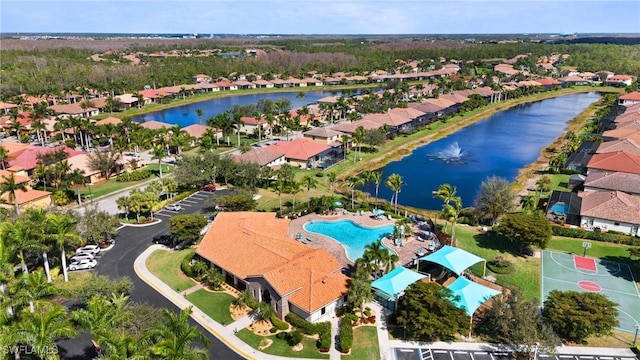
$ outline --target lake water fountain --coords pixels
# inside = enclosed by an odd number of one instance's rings
[[[428,155],[432,159],[438,159],[443,161],[446,163],[464,163],[466,159],[466,153],[459,145],[457,141],[455,141],[445,149],[434,154]]]

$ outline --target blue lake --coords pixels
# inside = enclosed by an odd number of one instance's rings
[[[154,120],[184,127],[201,122],[196,114],[196,109],[200,108],[204,111],[201,123],[205,124],[208,118],[214,116],[227,110],[231,110],[234,106],[257,105],[259,100],[268,99],[275,101],[284,98],[289,99],[291,103],[291,109],[293,109],[314,103],[319,99],[330,96],[339,96],[343,93],[339,91],[305,91],[303,97],[299,97],[299,91],[291,92],[266,93],[247,95],[237,95],[206,100],[199,102],[135,116],[133,118],[134,121],[139,122]],[[357,90],[345,94],[345,96],[359,92]]]
[[[520,169],[533,162],[539,157],[541,149],[547,146],[562,134],[568,122],[601,97],[598,93],[585,93],[559,97],[521,105],[495,114],[484,120],[458,131],[447,137],[415,149],[412,154],[398,161],[390,163],[383,168],[383,181],[380,187],[380,198],[391,200],[392,192],[383,184],[391,173],[399,173],[406,184],[399,195],[399,204],[426,209],[441,209],[442,201],[432,197],[432,191],[437,189],[441,184],[449,183],[457,187],[457,194],[462,197],[464,206],[472,206],[481,182],[493,175],[514,181]],[[461,161],[447,161],[440,159],[446,154],[452,152],[456,142],[463,153]],[[373,185],[362,188],[374,195],[376,193]]]

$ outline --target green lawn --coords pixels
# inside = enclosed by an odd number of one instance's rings
[[[132,186],[139,185],[154,179],[153,177],[138,181],[124,182],[117,182],[115,176],[108,180],[89,186],[86,185],[80,188],[80,192],[82,196],[91,195],[94,199],[102,196],[107,195]],[[157,163],[153,163],[145,167],[155,172],[158,172],[159,167]],[[169,173],[173,170],[173,166],[164,164],[163,167],[163,174]]]
[[[234,297],[226,293],[220,292],[212,292],[202,289],[192,293],[187,296],[187,300],[188,300],[214,320],[219,323],[224,324],[230,324],[233,320],[230,314],[229,309],[234,298]]]
[[[548,249],[558,251],[583,255],[584,251],[582,245],[585,240],[591,242],[591,248],[586,251],[586,256],[596,258],[622,263],[629,264],[637,285],[640,286],[640,260],[636,258],[631,258],[628,250],[630,246],[625,245],[602,242],[579,239],[559,237],[554,237],[548,245]]]
[[[271,336],[265,337],[258,335],[247,329],[242,329],[236,334],[240,339],[252,347],[258,349],[260,341],[266,338],[271,340],[274,342],[267,348],[261,351],[265,353],[278,356],[300,358],[309,358],[328,359],[330,355],[320,353],[317,349],[316,344],[316,340],[306,337],[303,338],[303,349],[297,352],[293,351],[290,345],[287,344],[286,341],[276,338],[276,336]]]
[[[509,288],[520,288],[528,299],[534,299],[539,297],[541,280],[540,269],[540,259],[531,257],[526,257],[513,255],[518,253],[518,249],[507,242],[491,234],[482,234],[473,228],[462,225],[457,225],[456,232],[457,246],[483,258],[489,261],[499,255],[508,260],[514,264],[515,272],[511,274],[493,274],[487,268],[487,275],[491,275],[495,277],[498,284]],[[471,271],[477,275],[482,275],[483,263],[472,266]]]
[[[188,255],[193,254],[195,250],[193,249],[186,249],[179,251],[157,250],[152,253],[147,260],[146,263],[147,268],[157,277],[169,286],[179,292],[183,291],[195,285],[196,283],[182,272],[180,268],[181,261]]]
[[[376,327],[372,326],[362,326],[354,329],[354,340],[352,349],[350,355],[342,355],[342,357],[351,360],[376,360],[380,359],[380,354],[377,334]]]

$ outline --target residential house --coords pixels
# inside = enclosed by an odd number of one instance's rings
[[[194,76],[193,76],[192,80],[194,84],[209,83],[211,82],[211,77],[205,74],[198,74]]]
[[[263,79],[258,79],[253,82],[256,87],[259,88],[273,88],[274,86],[275,85],[271,82]]]
[[[599,154],[594,154],[587,165],[588,170],[587,175],[596,172],[621,172],[635,174],[640,174],[640,156],[624,151]]]
[[[243,132],[247,134],[252,134],[260,128],[263,136],[265,133],[270,127],[264,117],[258,119],[254,117],[241,117],[242,124],[240,128],[240,132]]]
[[[551,78],[541,78],[535,80],[544,87],[548,89],[559,87],[561,84],[558,80]]]
[[[341,137],[344,133],[335,130],[331,128],[325,127],[317,127],[303,133],[303,137],[324,145],[328,145],[334,147],[342,145],[341,141]]]
[[[193,124],[180,129],[196,140],[200,140],[207,130],[210,129],[215,131],[216,138],[220,139],[223,136],[221,131],[217,130],[214,128],[205,125],[199,124]],[[196,145],[193,142],[192,145]]]
[[[174,127],[171,124],[158,121],[154,120],[148,120],[150,121],[145,121],[140,123],[140,126],[152,130],[168,129]]]
[[[606,79],[606,83],[607,85],[616,86],[629,86],[631,85],[633,81],[633,77],[629,75],[625,75],[619,74],[613,76]]]
[[[195,85],[194,90],[201,93],[212,92],[220,91],[220,88],[216,85],[211,83],[205,82],[207,83],[199,83]]]
[[[100,171],[92,169],[89,163],[89,154],[84,153],[67,159],[69,166],[70,164],[71,171],[78,170],[84,173],[85,177],[85,183],[93,185],[102,181],[106,180],[102,175]],[[115,169],[115,174],[118,174],[122,168],[122,164],[118,164],[117,169]]]
[[[96,125],[100,126],[109,124],[115,126],[117,126],[121,124],[122,122],[122,120],[118,118],[114,117],[109,117],[96,121],[95,125]]]
[[[423,101],[423,103],[427,103],[435,105],[443,109],[437,112],[437,117],[442,117],[450,115],[454,113],[460,106],[454,102],[450,100],[438,97],[439,98],[429,98]]]
[[[253,83],[249,81],[245,80],[238,80],[233,83],[237,86],[238,89],[255,89],[256,87],[257,86]]]
[[[275,79],[270,82],[277,88],[287,88],[292,87],[292,83],[288,80],[285,80],[278,78]]]
[[[114,97],[114,99],[119,100],[124,108],[127,109],[138,106],[138,98],[133,94],[121,94],[123,95],[118,95]]]
[[[300,168],[325,168],[342,159],[341,154],[335,149],[327,145],[323,145],[311,140],[304,138],[300,138],[290,141],[281,141],[276,144],[265,147],[271,151],[285,154],[285,159],[287,163]]]
[[[264,148],[256,148],[244,153],[231,156],[235,161],[241,163],[252,163],[256,164],[260,166],[278,167],[286,163],[285,154]]]
[[[613,139],[622,139],[626,138],[640,134],[640,130],[636,128],[630,127],[623,127],[621,128],[617,128],[610,130],[604,131],[602,134],[604,138]]]
[[[581,227],[588,229],[598,229],[602,231],[616,231],[634,236],[640,235],[640,196],[627,194],[621,191],[590,191],[582,194],[582,205],[580,213],[581,217]]]
[[[85,152],[75,150],[63,145],[52,148],[46,148],[29,145],[23,149],[16,151],[12,156],[11,154],[8,163],[11,168],[19,168],[24,170],[29,177],[33,176],[33,170],[39,162],[38,155],[61,150],[62,149],[67,155],[67,159],[68,159],[81,154],[85,154]]]
[[[240,290],[247,289],[255,300],[270,303],[275,311],[276,316],[283,319],[290,311],[311,322],[327,321],[336,315],[336,309],[342,305],[347,288],[348,278],[341,273],[341,265],[325,248],[316,249],[298,242],[288,236],[290,220],[284,219],[277,219],[274,213],[246,212],[223,212],[218,214],[196,250],[196,254],[208,262],[212,267],[221,270],[227,283]]]
[[[588,175],[587,176],[583,184],[585,192],[596,191],[620,191],[634,195],[640,195],[640,174],[636,174],[620,172],[595,172]]]
[[[9,201],[9,193],[0,194],[0,206],[10,210],[15,209],[15,202],[16,200],[21,211],[32,208],[38,209],[45,208],[51,205],[51,192],[47,191],[32,189],[30,179],[23,171],[17,173],[7,170],[0,170],[0,185],[4,183],[13,176],[16,183],[25,185],[27,190],[25,191],[19,190],[15,191],[15,201]]]
[[[229,91],[238,90],[238,86],[234,83],[226,81],[218,81],[220,82],[215,82],[214,85],[218,87],[220,90],[225,91]]]
[[[99,114],[99,110],[96,108],[85,106],[84,108],[78,103],[71,104],[61,104],[53,105],[49,107],[54,113],[55,115],[62,116],[78,116],[84,118],[88,118]]]
[[[620,96],[618,101],[619,105],[627,106],[640,103],[640,92],[636,91],[635,92],[631,92]]]
[[[18,105],[16,104],[4,102],[0,101],[0,114],[4,114],[5,115],[9,114],[10,110],[14,108],[18,108]]]
[[[570,86],[585,85],[589,85],[593,82],[576,75],[568,75],[570,76],[563,77],[559,79],[558,79],[564,88],[565,87]]]
[[[639,140],[638,136],[634,137],[603,142],[599,144],[597,148],[596,153],[607,153],[623,151],[639,156],[640,156],[640,144],[638,141]]]
[[[372,130],[379,129],[383,126],[379,123],[371,120],[362,119],[352,122],[342,122],[332,127],[333,130],[348,134],[353,134],[358,127],[362,127],[365,130]]]

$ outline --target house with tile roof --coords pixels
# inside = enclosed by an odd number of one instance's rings
[[[635,174],[640,174],[640,156],[624,151],[615,152],[598,154],[593,155],[587,165],[587,175],[597,172],[621,172]]]
[[[325,168],[334,163],[342,159],[338,151],[330,146],[321,144],[305,138],[298,138],[291,141],[281,141],[273,145],[268,146],[264,149],[284,154],[286,162],[294,166],[301,168],[317,168],[321,167]]]
[[[16,104],[5,102],[0,101],[0,113],[5,115],[9,114],[10,110],[14,108],[18,108],[18,105]]]
[[[263,79],[259,79],[254,81],[253,80],[254,85],[258,88],[273,88],[274,86],[275,85],[271,82]]]
[[[619,98],[618,104],[620,105],[627,106],[640,103],[640,92],[636,91],[635,92],[631,92],[626,94],[621,95]]]
[[[210,129],[215,132],[216,138],[221,139],[222,137],[222,133],[220,130],[216,130],[215,128],[200,124],[193,124],[180,129],[185,132],[190,136],[197,140],[198,139],[202,138],[206,131]]]
[[[634,236],[640,235],[640,196],[627,194],[621,191],[590,191],[582,194],[582,204],[580,213],[581,217],[581,227],[589,229],[599,229],[603,231],[616,231]]]
[[[45,208],[51,205],[51,192],[38,190],[31,188],[30,178],[28,176],[18,175],[24,171],[21,171],[17,173],[7,170],[0,170],[0,184],[2,184],[13,176],[16,183],[25,185],[27,190],[23,191],[19,190],[15,192],[15,202],[17,202],[21,211],[32,208],[38,209]],[[13,201],[9,201],[9,193],[0,195],[0,206],[5,208],[11,211],[15,209],[15,204]]]
[[[39,161],[38,157],[41,154],[45,154],[50,152],[59,151],[61,148],[67,155],[67,159],[68,159],[81,154],[87,154],[84,152],[75,150],[63,145],[52,148],[45,148],[30,145],[13,155],[11,155],[8,162],[10,167],[18,167],[24,170],[28,176],[32,176],[33,170],[37,165]]]
[[[585,192],[594,191],[620,191],[634,195],[640,195],[640,174],[634,174],[619,172],[595,172],[588,175],[587,176],[583,184]]]
[[[344,133],[335,130],[331,128],[325,127],[317,127],[303,133],[303,137],[324,145],[328,145],[333,147],[337,147],[342,146],[341,137]]]
[[[99,109],[92,107],[87,107],[83,108],[79,103],[75,103],[71,104],[60,104],[49,106],[49,109],[53,111],[55,115],[62,116],[78,116],[84,118],[88,118],[99,114]]]
[[[140,125],[144,128],[152,130],[168,129],[174,126],[170,124],[154,120],[148,120],[150,121],[145,121],[140,123]]]
[[[194,75],[192,78],[193,83],[197,84],[202,83],[209,83],[211,82],[211,78],[209,75],[203,74],[197,74],[198,75]]]
[[[262,129],[260,131],[264,133],[270,128],[264,116],[259,119],[254,117],[244,116],[239,119],[242,123],[240,128],[240,132],[243,132],[247,134],[253,134],[258,128]]]
[[[96,121],[95,125],[101,126],[99,125],[105,125],[110,124],[116,126],[122,123],[122,120],[118,118],[114,117],[109,117]]]
[[[246,212],[223,212],[218,214],[196,250],[196,254],[205,260],[213,267],[221,271],[225,277],[226,282],[239,290],[248,290],[256,301],[263,301],[271,304],[277,316],[282,319],[291,311],[311,322],[325,321],[334,316],[337,308],[342,305],[347,288],[347,277],[341,273],[341,265],[325,248],[316,249],[288,237],[289,219],[277,219],[274,213]]]
[[[631,85],[633,81],[633,77],[629,75],[619,74],[613,76],[606,79],[606,84],[612,86],[622,86],[622,87]]]
[[[640,140],[638,136],[623,139],[619,139],[600,143],[597,148],[596,153],[607,153],[624,151],[634,155],[640,156],[640,142],[637,141]]]
[[[602,133],[603,137],[611,139],[622,139],[634,136],[640,134],[640,130],[630,127],[627,128],[623,127],[621,128],[616,128],[611,130],[607,130]]]
[[[285,154],[264,148],[257,148],[241,154],[232,155],[232,159],[240,163],[252,163],[256,164],[260,166],[278,167],[286,163]]]
[[[362,127],[366,130],[372,130],[379,129],[383,126],[376,122],[364,119],[351,122],[342,122],[332,127],[333,130],[348,134],[353,134],[358,127]]]

